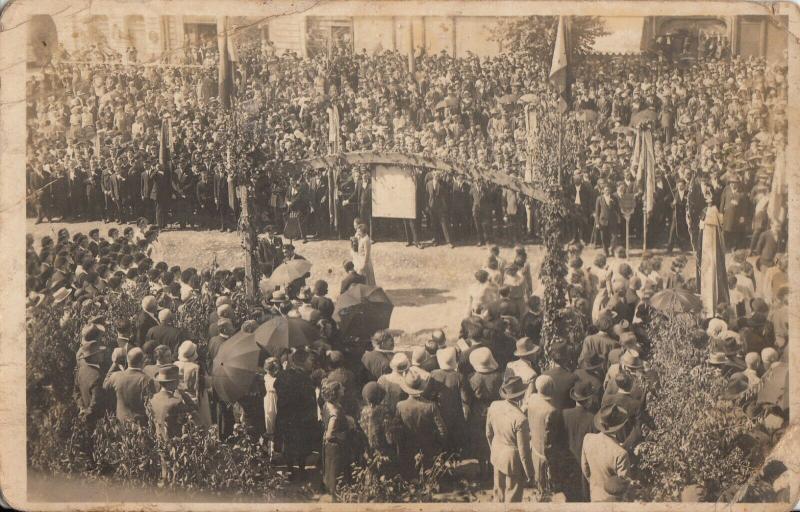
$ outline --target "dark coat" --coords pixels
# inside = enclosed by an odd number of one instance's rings
[[[113,391],[116,395],[116,417],[122,421],[135,421],[144,424],[147,420],[146,403],[155,391],[155,382],[140,369],[130,368],[123,371],[117,371],[107,374],[102,387],[108,391]]]
[[[607,361],[610,351],[617,345],[617,341],[610,337],[604,332],[599,332],[588,336],[583,341],[580,354],[578,358],[578,363],[579,365],[584,361],[591,358],[595,353]]]
[[[361,361],[368,371],[371,380],[377,380],[381,375],[389,373],[391,370],[389,364],[392,354],[382,352],[375,350],[364,352]]]
[[[179,328],[169,325],[158,325],[148,329],[145,341],[154,340],[157,345],[164,345],[169,346],[173,354],[176,354],[180,344],[187,338]]]
[[[85,360],[81,359],[77,365],[75,377],[75,383],[78,403],[81,410],[86,411],[88,421],[95,421],[102,417],[106,410],[108,405],[102,384],[102,377],[99,365],[88,364]]]
[[[274,385],[277,395],[276,436],[289,462],[294,463],[308,455],[315,449],[319,449],[321,435],[317,418],[318,408],[316,400],[314,384],[308,374],[298,368],[289,368],[280,372],[276,378]]]
[[[575,459],[575,463],[580,464],[584,435],[595,431],[593,421],[594,413],[580,406],[562,410],[563,423],[565,430],[565,437],[569,451]]]
[[[136,319],[136,337],[134,341],[134,344],[141,347],[147,339],[148,330],[158,325],[158,321],[144,311],[140,311]]]
[[[401,464],[404,469],[413,471],[414,465],[414,458],[418,452],[422,452],[424,462],[428,465],[444,448],[447,435],[447,427],[438,404],[422,397],[410,397],[397,404],[397,415],[402,425],[399,442],[399,451],[401,455]]]
[[[608,203],[603,196],[597,197],[595,208],[595,220],[598,225],[602,227],[608,227],[615,230],[620,224],[620,216],[618,204],[616,198],[612,197]]]
[[[554,381],[554,393],[552,403],[557,409],[566,409],[574,406],[574,402],[569,395],[570,391],[577,379],[575,375],[563,368],[557,366],[544,372],[543,375],[549,375]]]
[[[163,439],[174,437],[180,433],[180,426],[185,420],[192,409],[187,405],[188,401],[184,400],[179,391],[174,392],[170,392],[165,389],[162,389],[151,398],[150,402],[152,409],[157,435]]]
[[[466,431],[466,420],[463,409],[463,402],[466,398],[465,379],[463,375],[454,370],[434,369],[431,373],[431,377],[438,385],[438,401],[448,432],[448,447],[455,450],[464,447]]]
[[[473,373],[467,381],[466,396],[466,401],[469,406],[467,420],[469,435],[469,445],[473,451],[473,456],[479,460],[488,461],[490,457],[490,448],[486,435],[486,422],[488,409],[492,402],[499,399],[499,393],[503,380],[503,371],[499,369],[490,373]]]

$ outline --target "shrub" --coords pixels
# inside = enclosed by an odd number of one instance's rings
[[[681,490],[687,485],[698,484],[705,488],[707,499],[714,500],[725,488],[743,483],[754,470],[752,461],[737,443],[737,439],[755,426],[738,407],[718,399],[725,385],[725,379],[705,363],[707,350],[692,343],[696,324],[690,316],[654,319],[647,331],[652,344],[651,373],[660,376],[660,380],[649,379],[647,410],[653,421],[653,426],[643,425],[644,442],[638,446],[641,498],[647,500],[667,501],[678,499]]]
[[[443,478],[453,476],[454,463],[451,457],[441,454],[435,458],[430,467],[423,467],[421,455],[417,455],[416,460],[417,477],[413,479],[405,479],[393,470],[394,466],[388,457],[379,453],[365,454],[363,462],[352,464],[351,478],[349,482],[340,480],[337,491],[339,501],[350,503],[435,502],[435,493],[440,491]]]

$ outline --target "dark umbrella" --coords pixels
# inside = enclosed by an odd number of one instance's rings
[[[319,338],[319,333],[316,327],[307,321],[299,318],[276,317],[266,322],[256,329],[253,334],[257,345],[269,351],[271,355],[276,355],[283,349],[304,346],[308,345]]]
[[[259,369],[259,357],[262,349],[255,343],[253,334],[239,331],[222,344],[213,362],[213,376],[212,383],[215,390],[222,399],[228,402],[234,402],[249,392],[254,379]]]
[[[646,122],[651,122],[656,120],[657,118],[655,111],[651,109],[646,109],[636,113],[632,116],[629,124],[634,127]]]
[[[702,307],[702,302],[699,296],[689,291],[682,288],[670,288],[661,291],[653,295],[650,301],[651,306],[663,312],[672,313],[683,313],[699,311]]]
[[[361,284],[351,285],[349,289],[337,298],[333,317],[338,323],[341,332],[346,335],[362,338],[367,338],[379,330],[388,328],[393,308],[393,304],[382,288]]]

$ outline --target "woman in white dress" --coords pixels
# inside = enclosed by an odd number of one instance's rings
[[[375,287],[376,283],[371,254],[371,240],[368,234],[366,225],[362,223],[358,225],[355,236],[357,243],[357,250],[353,252],[352,259],[357,273],[365,277],[366,283],[367,284]]]
[[[265,432],[269,441],[270,456],[274,450],[275,421],[277,414],[277,393],[274,387],[274,384],[278,374],[281,370],[281,365],[277,358],[270,357],[265,360],[264,365],[265,372],[264,379],[265,393],[264,398],[265,428]]]
[[[707,193],[705,198],[707,206],[700,227],[702,231],[702,240],[700,256],[700,293],[703,305],[703,311],[708,319],[715,315],[718,303],[729,303],[727,280],[727,274],[725,264],[725,249],[722,231],[722,215],[714,204],[711,194]]]
[[[197,412],[194,417],[197,424],[204,427],[210,427],[212,423],[208,391],[209,390],[208,379],[205,373],[197,362],[198,358],[197,345],[190,340],[186,340],[179,346],[178,353],[178,361],[174,363],[179,369],[180,380],[179,381],[179,389],[185,390],[189,396],[191,396],[197,406]]]

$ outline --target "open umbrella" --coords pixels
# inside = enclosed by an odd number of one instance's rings
[[[270,276],[268,281],[270,286],[274,287],[286,285],[298,279],[305,277],[313,265],[308,260],[300,259],[295,259],[282,264],[276,268]]]
[[[632,116],[629,124],[634,127],[646,122],[652,122],[657,119],[656,112],[651,109],[647,109],[639,111]]]
[[[788,378],[788,364],[780,364],[771,368],[762,376],[761,384],[757,394],[757,403],[765,403],[777,405],[786,411],[789,407]]]
[[[319,338],[319,333],[316,327],[307,321],[299,318],[276,317],[259,326],[253,334],[257,345],[269,351],[271,355],[276,355],[283,349],[308,345]]]
[[[651,306],[663,312],[672,313],[683,313],[699,311],[702,307],[702,302],[699,296],[689,291],[682,288],[670,288],[661,291],[653,295],[650,301]]]
[[[259,356],[262,349],[256,344],[252,334],[239,331],[222,344],[213,362],[213,375],[212,384],[219,397],[228,402],[234,402],[249,392],[250,388],[259,369]]]
[[[351,285],[349,289],[336,299],[333,318],[338,322],[340,330],[345,335],[362,338],[368,338],[379,330],[388,328],[393,308],[393,304],[382,288],[361,284]]]
[[[537,95],[531,93],[527,93],[519,97],[518,101],[524,103],[533,103],[537,101],[539,99]]]

